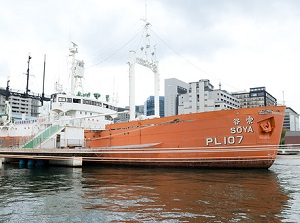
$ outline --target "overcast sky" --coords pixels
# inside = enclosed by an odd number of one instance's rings
[[[44,54],[46,54],[46,79],[45,94],[54,93],[54,82],[59,81],[66,89],[69,75],[67,63],[68,51],[71,40],[77,44],[79,52],[76,57],[85,61],[84,91],[97,92],[103,95],[109,94],[117,98],[120,106],[128,105],[128,72],[129,50],[139,51],[145,15],[145,7],[147,3],[147,19],[151,24],[149,31],[151,45],[155,46],[156,58],[159,62],[161,90],[160,95],[164,95],[164,79],[174,77],[186,82],[191,82],[208,78],[217,89],[220,82],[222,89],[232,92],[248,90],[252,87],[265,86],[267,91],[277,99],[279,103],[283,103],[300,113],[299,87],[300,59],[300,1],[296,0],[158,0],[112,0],[108,1],[92,0],[10,0],[12,1],[0,0],[0,87],[6,87],[6,82],[9,75],[11,88],[25,91],[28,54],[32,57],[30,64],[30,78],[29,89],[33,92],[42,93],[42,83]],[[136,67],[137,104],[142,104],[149,95],[153,95],[153,73],[142,67]]]

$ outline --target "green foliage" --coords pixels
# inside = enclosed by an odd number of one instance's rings
[[[90,92],[86,92],[88,93],[83,93],[82,96],[85,97],[90,97]]]
[[[281,145],[285,144],[285,142],[284,138],[286,134],[287,130],[288,129],[284,128],[282,130],[280,142]]]
[[[102,95],[98,93],[94,93],[94,97],[98,100],[98,98],[102,97],[100,96]]]

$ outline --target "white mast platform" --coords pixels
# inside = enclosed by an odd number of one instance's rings
[[[156,117],[160,117],[159,112],[159,90],[160,90],[159,86],[159,82],[158,61],[157,62],[154,58],[154,61],[149,61],[146,57],[145,59],[138,57],[136,57],[136,52],[134,51],[130,51],[129,73],[129,93],[130,121],[135,120],[135,67],[136,63],[143,66],[148,68],[151,69],[154,74],[154,108],[155,108],[154,112],[154,116]],[[145,37],[148,41],[145,42],[150,43],[149,38],[150,34],[148,34],[148,30],[150,23],[147,22],[147,18],[144,19],[145,23]],[[150,44],[146,44],[146,46],[141,48],[146,50],[144,52],[146,56],[147,55],[147,51],[150,47]],[[154,56],[155,52],[152,52],[151,55]]]

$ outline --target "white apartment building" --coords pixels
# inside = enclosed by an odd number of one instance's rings
[[[284,120],[283,127],[287,129],[289,131],[299,131],[299,114],[292,109],[293,108],[287,107],[286,106],[286,110]]]
[[[220,89],[214,90],[214,86],[210,82],[208,79],[202,79],[197,82],[193,82],[189,83],[189,92],[181,95],[177,98],[179,98],[178,107],[178,114],[184,114],[200,112],[219,110],[240,108],[239,100],[226,91]]]

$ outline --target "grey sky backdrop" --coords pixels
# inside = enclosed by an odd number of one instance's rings
[[[71,40],[78,45],[79,52],[76,57],[85,61],[86,69],[83,89],[88,92],[97,92],[103,95],[109,94],[118,100],[118,106],[128,105],[128,63],[130,50],[139,51],[144,23],[141,19],[145,18],[145,7],[147,3],[147,18],[151,25],[149,32],[151,39],[151,45],[155,45],[161,80],[161,95],[164,95],[164,79],[174,77],[186,82],[198,81],[200,79],[209,79],[216,89],[221,82],[222,89],[232,92],[248,90],[252,87],[265,87],[278,101],[300,112],[299,88],[300,58],[300,1],[296,0],[160,0],[112,0],[108,1],[92,0],[26,0],[0,0],[0,87],[6,87],[6,82],[9,75],[11,88],[25,91],[28,54],[30,52],[32,59],[30,65],[30,90],[37,93],[42,93],[43,60],[46,53],[46,95],[54,92],[54,83],[59,81],[67,91],[69,74],[67,63],[68,50]],[[137,103],[142,104],[149,95],[153,95],[153,73],[142,67],[136,67]]]

